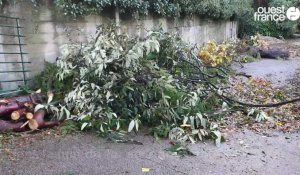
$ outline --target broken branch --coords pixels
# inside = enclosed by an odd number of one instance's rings
[[[296,103],[294,102],[300,101],[300,97],[298,98],[297,98],[290,100],[285,101],[277,103],[260,104],[255,104],[242,102],[237,100],[235,100],[226,96],[222,95],[222,97],[226,99],[228,101],[237,103],[244,106],[251,107],[276,107],[292,103]]]

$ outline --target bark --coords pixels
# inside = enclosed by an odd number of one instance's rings
[[[8,100],[15,101],[21,103],[27,103],[25,102],[34,103],[42,103],[42,98],[40,94],[29,94],[27,95],[19,96],[8,99]]]
[[[280,58],[288,58],[289,56],[289,51],[287,49],[279,48],[259,48],[259,52],[261,57],[264,58],[271,58],[275,59]]]
[[[31,103],[41,103],[41,96],[38,94],[29,94],[31,95],[27,95],[15,97],[7,99],[0,99],[0,118],[4,118],[6,115],[10,115],[13,112],[19,110],[19,109],[28,107],[28,104]]]
[[[21,132],[30,130],[31,129],[29,127],[27,123],[23,128],[22,126],[27,122],[13,122],[10,121],[0,120],[0,131],[4,131],[11,130],[17,132]],[[60,123],[60,121],[50,121],[46,122],[44,119],[45,115],[46,115],[46,111],[44,109],[40,109],[42,110],[37,111],[34,115],[32,120],[34,120],[36,121],[38,125],[38,129],[49,128],[53,128],[51,127],[58,126]]]
[[[16,122],[18,123],[2,120],[0,120],[0,131],[6,131],[11,130],[17,132],[22,132],[28,130],[28,127],[25,127],[21,128],[21,126],[25,123],[23,122]]]
[[[5,104],[0,104],[0,118],[5,118],[5,117],[13,112],[18,110],[24,107],[25,106],[17,102],[9,102]]]
[[[37,121],[38,125],[38,129],[49,128],[51,128],[55,126],[57,126],[61,123],[58,121],[50,121],[46,122],[45,123],[44,118],[46,114],[46,111],[43,109],[38,110],[35,114],[34,112],[33,120],[34,119]]]

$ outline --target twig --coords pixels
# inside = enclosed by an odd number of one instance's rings
[[[252,76],[245,73],[237,73],[236,76],[243,76],[247,78],[251,78]]]
[[[233,99],[223,95],[220,95],[228,101],[234,102],[244,106],[253,107],[276,107],[292,103],[296,103],[294,102],[300,101],[300,97],[298,98],[297,98],[290,100],[285,101],[277,103],[273,103],[261,104],[257,104],[247,103],[236,100]]]

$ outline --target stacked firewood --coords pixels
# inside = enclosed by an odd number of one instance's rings
[[[34,109],[36,105],[42,102],[42,97],[38,94],[31,94],[25,95],[6,99],[0,99],[0,131],[9,131],[9,130],[17,132],[40,129],[45,128],[50,128],[59,125],[59,121],[45,121],[44,118],[47,113],[46,109],[40,109],[34,112]]]

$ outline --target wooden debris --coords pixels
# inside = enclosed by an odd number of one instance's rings
[[[28,130],[25,128],[27,127],[20,127],[25,123],[21,122],[17,122],[17,123],[9,121],[1,120],[0,121],[0,131],[7,131],[12,130],[10,131],[20,132]]]
[[[32,94],[28,95],[20,96],[4,99],[0,99],[0,118],[5,119],[0,121],[0,131],[7,131],[9,130],[17,132],[21,132],[31,130],[35,130],[45,128],[50,128],[59,125],[61,121],[45,121],[44,118],[47,113],[46,109],[41,109],[33,114],[32,112],[36,104],[42,103],[41,96],[38,94]],[[48,93],[49,98],[53,98],[53,93]],[[23,121],[26,119],[28,121]]]
[[[29,120],[33,119],[33,114],[29,112],[27,113],[26,114],[26,118]]]
[[[38,94],[31,94],[29,95],[19,96],[7,99],[0,99],[0,118],[4,118],[6,115],[10,115],[12,112],[16,111],[25,107],[33,107],[32,103],[33,104],[39,103],[43,100],[41,100],[41,96]]]
[[[27,109],[23,108],[16,111],[13,111],[11,114],[11,119],[15,121],[20,119],[21,117],[25,115],[26,111],[26,110]]]

